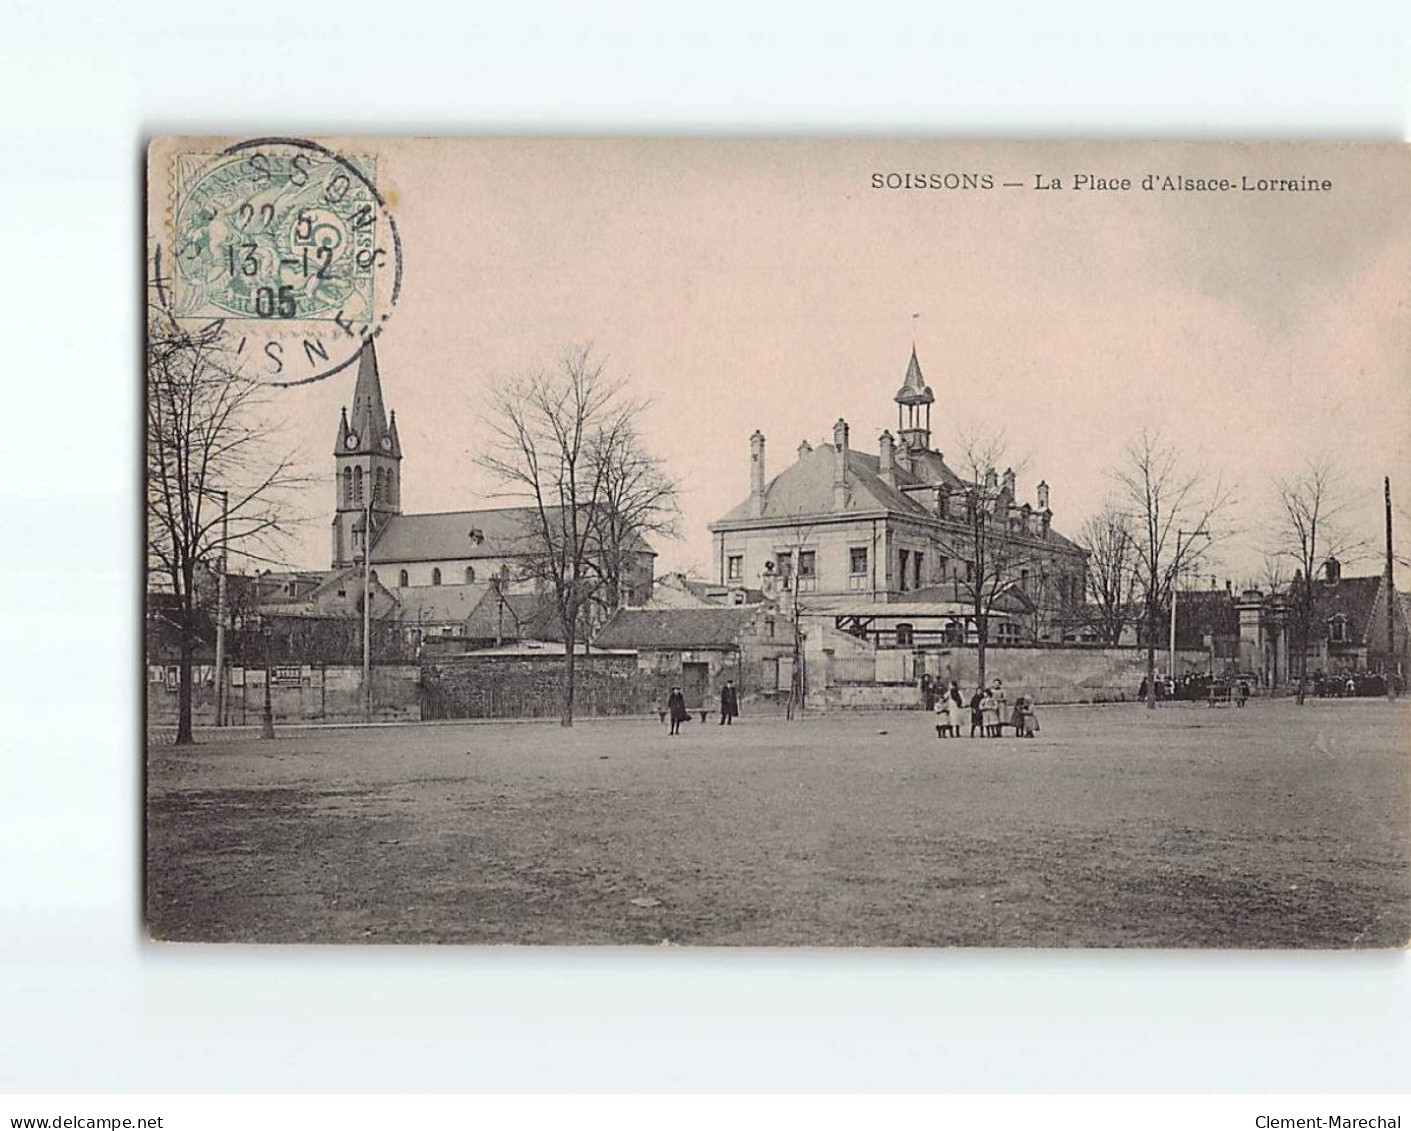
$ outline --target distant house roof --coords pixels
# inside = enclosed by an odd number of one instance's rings
[[[673,573],[657,577],[654,581],[651,598],[645,606],[649,608],[682,608],[757,605],[765,601],[763,590],[750,588],[737,584],[721,583],[687,576],[681,573]]]
[[[561,621],[553,602],[536,594],[502,593],[492,587],[465,624],[465,635],[473,639],[512,641],[540,641],[563,642],[564,636]]]
[[[1177,647],[1181,649],[1200,649],[1205,647],[1205,636],[1209,634],[1219,637],[1238,636],[1240,632],[1239,615],[1232,595],[1227,589],[1208,589],[1176,590]],[[1158,640],[1168,638],[1158,634]],[[1162,633],[1169,630],[1163,626]]]
[[[597,635],[594,642],[598,647],[656,650],[732,648],[738,646],[741,632],[759,613],[759,607],[721,607],[717,608],[649,609],[619,609]]]
[[[529,552],[535,544],[539,516],[535,507],[514,507],[417,514],[397,514],[389,517],[372,550],[372,564],[413,561],[456,560],[512,557]],[[639,553],[654,553],[644,540],[637,538],[632,549]],[[551,517],[559,512],[554,507]]]
[[[1346,627],[1345,639],[1349,642],[1367,643],[1373,614],[1384,583],[1383,575],[1349,576],[1343,575],[1337,582],[1315,581],[1313,634],[1315,638],[1327,638],[1329,621],[1340,617],[1345,619]]]
[[[401,587],[394,592],[400,607],[400,618],[405,624],[412,625],[420,623],[430,624],[463,623],[470,619],[484,601],[492,587],[487,583],[435,586]]]

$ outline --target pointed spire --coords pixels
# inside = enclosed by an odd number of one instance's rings
[[[352,429],[358,434],[357,451],[374,451],[380,449],[382,438],[388,434],[387,416],[384,405],[373,338],[367,338],[362,345],[350,417]]]
[[[389,454],[396,458],[400,459],[402,454],[397,430],[396,421],[395,410],[391,410],[388,430],[388,434],[390,438],[390,445]]]
[[[349,428],[346,407],[340,410],[340,422],[338,434],[335,443],[335,454],[340,454],[346,451],[347,447],[347,439]]]
[[[927,385],[922,374],[914,344],[913,346],[903,384],[893,399],[899,404],[929,404],[934,402],[934,395]]]

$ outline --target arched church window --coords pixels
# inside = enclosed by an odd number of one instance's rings
[[[345,467],[343,473],[343,496],[344,506],[351,506],[353,501],[352,489],[352,469],[349,467]]]
[[[475,571],[473,566],[466,566],[465,568],[464,575],[465,583],[469,584],[475,582]]]
[[[381,502],[384,496],[384,469],[379,467],[375,471],[373,475],[372,494],[372,499],[374,503]]]
[[[353,478],[353,501],[355,505],[361,504],[363,500],[363,469],[359,466],[353,469],[354,473]]]
[[[432,586],[440,586],[442,583],[442,574],[440,568],[437,567],[432,570]]]
[[[399,587],[407,587],[409,583],[409,579],[408,570],[402,569],[399,573]]]

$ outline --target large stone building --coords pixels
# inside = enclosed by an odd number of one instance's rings
[[[1045,625],[1061,610],[1082,604],[1087,556],[1053,527],[1048,484],[1038,483],[1033,503],[1019,500],[1014,472],[986,469],[979,483],[955,473],[932,443],[931,412],[934,399],[913,349],[901,388],[897,392],[898,431],[881,433],[877,455],[853,447],[847,421],[837,420],[831,444],[800,444],[793,460],[772,478],[766,471],[766,438],[757,430],[750,439],[749,497],[709,527],[713,537],[713,569],[718,583],[794,593],[810,612],[865,610],[870,606],[929,597],[934,620],[948,619],[947,631],[972,639],[976,627],[963,615],[969,583],[975,572],[969,522],[977,505],[992,511],[989,521],[1000,525],[1013,569],[991,631],[1020,632],[1031,638],[1045,635]]]
[[[332,521],[332,566],[336,571],[361,561],[369,518],[372,526],[371,569],[380,583],[393,593],[423,587],[482,584],[495,578],[505,593],[531,592],[538,584],[524,564],[532,555],[537,510],[530,508],[491,508],[415,514],[403,512],[400,473],[403,455],[394,412],[385,409],[375,349],[371,339],[362,348],[351,408],[342,411],[335,444],[335,511]],[[654,553],[643,541],[630,554],[621,598],[626,604],[640,603],[651,594]]]

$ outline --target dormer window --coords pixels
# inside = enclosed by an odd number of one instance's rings
[[[1346,617],[1340,613],[1328,621],[1328,638],[1330,642],[1339,643],[1346,642],[1347,637],[1346,626]]]

